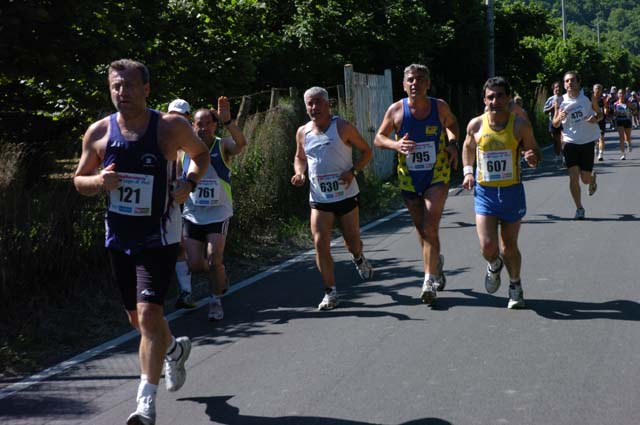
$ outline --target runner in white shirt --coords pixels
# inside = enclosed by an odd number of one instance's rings
[[[330,248],[334,219],[338,217],[346,248],[350,253],[361,278],[368,279],[373,276],[373,269],[363,254],[363,245],[360,238],[359,215],[359,191],[356,176],[372,158],[372,150],[353,125],[339,117],[331,115],[329,98],[326,89],[319,87],[312,87],[305,92],[304,97],[307,112],[311,121],[299,128],[296,135],[296,153],[294,163],[295,173],[290,182],[295,186],[303,186],[306,180],[305,173],[307,169],[310,182],[310,199],[311,213],[310,224],[316,251],[316,263],[322,277],[325,295],[318,307],[319,310],[327,310],[335,308],[338,303],[333,261]],[[354,147],[359,151],[359,158],[354,165],[352,158],[352,151]]]

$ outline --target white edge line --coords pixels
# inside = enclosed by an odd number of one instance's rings
[[[39,383],[51,377],[61,373],[70,368],[86,361],[134,338],[139,335],[137,331],[133,330],[127,333],[88,350],[72,358],[46,369],[23,380],[10,385],[0,390],[0,400],[8,397],[29,387]],[[315,250],[309,250],[295,257],[255,275],[239,282],[231,286],[225,297],[237,291],[253,284],[267,277],[285,269],[294,264],[315,253]],[[403,208],[373,222],[366,225],[361,228],[361,234],[402,214],[407,212],[407,208]],[[187,314],[189,311],[181,309],[166,316],[166,320],[170,322]],[[197,304],[197,309],[208,303],[208,298],[203,298]],[[335,239],[331,243],[331,247],[336,245],[343,239],[340,237]]]

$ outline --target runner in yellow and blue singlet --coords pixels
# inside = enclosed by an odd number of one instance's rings
[[[431,104],[431,113],[426,119],[420,120],[414,118],[410,111],[407,98],[403,98],[403,115],[402,124],[399,135],[409,134],[409,139],[416,142],[415,151],[408,154],[398,153],[398,164],[397,168],[400,188],[404,197],[412,198],[416,196],[421,196],[430,186],[448,183],[450,179],[450,168],[448,164],[448,156],[445,150],[446,141],[439,116],[436,99],[429,97]]]

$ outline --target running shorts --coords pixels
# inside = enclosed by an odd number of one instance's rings
[[[503,187],[490,187],[476,184],[474,198],[475,211],[476,215],[494,216],[505,222],[516,222],[522,219],[526,213],[526,202],[523,184],[520,183],[509,186]]]

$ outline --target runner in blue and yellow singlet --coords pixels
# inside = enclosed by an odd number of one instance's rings
[[[522,218],[526,212],[525,196],[520,174],[520,163],[521,151],[529,167],[536,167],[540,157],[540,152],[534,136],[530,122],[510,112],[508,107],[512,92],[508,83],[502,76],[488,79],[483,88],[484,101],[487,112],[471,120],[468,126],[462,154],[464,179],[463,188],[470,190],[475,188],[475,202],[476,224],[482,254],[488,263],[485,278],[485,287],[488,293],[495,293],[500,285],[500,271],[506,265],[510,278],[508,309],[524,308],[523,292],[520,278],[521,256],[517,243]],[[473,163],[477,161],[477,169],[474,176]]]
[[[408,97],[394,103],[388,109],[375,137],[375,145],[380,148],[398,151],[398,168],[399,184],[407,207],[417,230],[422,248],[425,275],[422,287],[421,300],[430,306],[435,301],[436,291],[444,289],[446,281],[443,271],[444,257],[440,254],[439,225],[448,192],[451,166],[457,169],[458,157],[457,139],[460,134],[456,118],[445,101],[427,96],[427,92],[430,87],[430,71],[425,65],[413,64],[405,68],[403,86]],[[391,139],[392,132],[396,134],[396,139]]]

